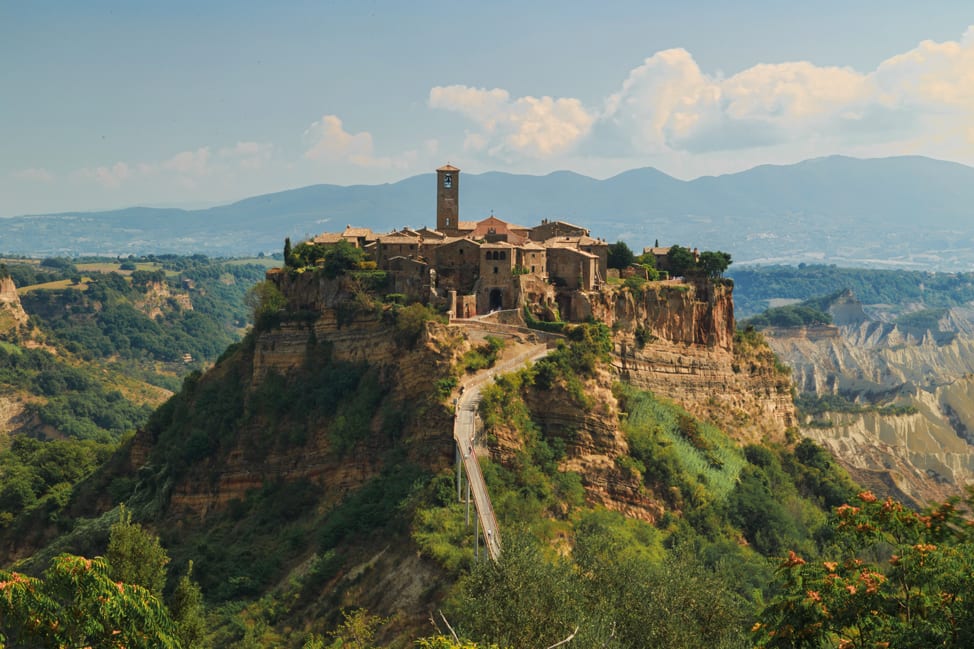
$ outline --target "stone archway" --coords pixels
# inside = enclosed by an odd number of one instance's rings
[[[490,291],[488,311],[503,310],[503,291],[499,288],[495,288]]]

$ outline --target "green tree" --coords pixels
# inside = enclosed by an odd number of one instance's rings
[[[290,238],[286,236],[284,245],[283,254],[284,266],[288,267],[293,265],[292,254],[292,246]]]
[[[713,279],[720,278],[731,264],[731,254],[720,251],[706,251],[700,253],[699,264],[700,269]]]
[[[0,646],[31,647],[54,649],[93,647],[100,649],[178,649],[180,645],[174,632],[174,625],[164,605],[146,588],[117,581],[110,577],[106,560],[67,555],[60,555],[54,559],[41,580],[17,573],[0,571]]]
[[[691,250],[674,244],[667,253],[667,263],[672,276],[684,276],[689,272],[696,269],[697,263],[695,256]]]
[[[170,560],[166,551],[160,544],[159,537],[148,532],[138,523],[133,523],[131,511],[121,505],[119,520],[111,526],[108,549],[106,555],[111,577],[120,582],[140,585],[157,597],[161,596],[166,580],[166,566]]]
[[[245,296],[244,301],[251,312],[251,316],[255,326],[260,326],[283,310],[287,305],[287,299],[272,281],[265,280],[252,286]]]
[[[956,498],[918,514],[889,498],[882,502],[868,491],[858,494],[856,505],[846,504],[836,508],[833,525],[834,543],[829,560],[808,561],[793,552],[779,566],[774,590],[779,593],[764,610],[755,628],[758,647],[797,648],[841,647],[850,649],[883,648],[974,647],[974,520],[969,513],[974,501],[974,491],[969,491],[963,514]]]
[[[328,645],[328,649],[372,649],[374,645],[373,641],[377,630],[386,620],[378,616],[372,615],[365,609],[356,609],[351,611],[342,610],[343,621],[332,634],[333,642]],[[309,638],[310,643],[313,638]]]
[[[176,626],[176,634],[183,649],[205,649],[211,645],[206,640],[206,630],[205,611],[202,592],[199,586],[192,578],[193,562],[190,561],[185,574],[179,578],[170,598],[170,611]]]
[[[497,563],[487,562],[478,563],[470,574],[461,579],[458,585],[456,611],[449,617],[457,619],[456,629],[461,635],[507,647],[546,647],[561,640],[577,626],[583,615],[580,580],[567,559],[545,557],[540,544],[523,533],[506,538],[504,550]]]
[[[612,268],[621,269],[626,268],[635,261],[635,255],[626,243],[620,240],[613,244],[609,244],[608,249],[607,267]]]
[[[324,271],[327,277],[333,278],[343,274],[347,271],[357,268],[364,259],[364,252],[360,249],[345,240],[342,240],[327,249],[324,259]]]

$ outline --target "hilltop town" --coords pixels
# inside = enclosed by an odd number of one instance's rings
[[[452,317],[463,318],[529,305],[545,319],[584,320],[591,313],[578,298],[586,292],[600,291],[610,279],[640,275],[644,279],[656,278],[647,267],[635,265],[621,269],[609,268],[610,245],[605,239],[592,237],[588,229],[565,221],[544,219],[538,225],[531,227],[509,223],[492,214],[479,221],[465,221],[460,218],[460,169],[447,164],[436,170],[436,228],[405,228],[385,234],[375,234],[370,229],[348,225],[344,231],[318,234],[307,244],[324,248],[349,245],[361,250],[376,268],[387,273],[390,292],[403,295],[406,300],[441,305]],[[668,269],[670,248],[653,247],[642,251],[656,268]],[[699,252],[687,251],[695,262],[700,259]]]

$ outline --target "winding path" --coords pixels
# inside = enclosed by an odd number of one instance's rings
[[[495,376],[511,372],[530,364],[547,355],[551,349],[551,342],[559,337],[548,335],[535,337],[549,341],[532,344],[512,358],[507,359],[491,368],[483,370],[461,384],[462,390],[458,399],[454,424],[454,438],[461,458],[480,525],[483,530],[486,551],[491,560],[497,561],[502,545],[497,522],[478,459],[476,434],[481,388],[494,380]],[[524,328],[510,326],[510,333],[523,334]],[[499,334],[505,325],[491,324],[491,329]]]

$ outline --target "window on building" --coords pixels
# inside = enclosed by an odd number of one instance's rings
[[[502,251],[500,252],[499,253],[499,259],[501,260],[505,260],[506,258],[506,252]]]
[[[535,271],[535,267],[533,264],[531,267],[531,272],[534,273]]]
[[[493,269],[494,274],[498,274],[499,271],[497,266],[494,266]]]

